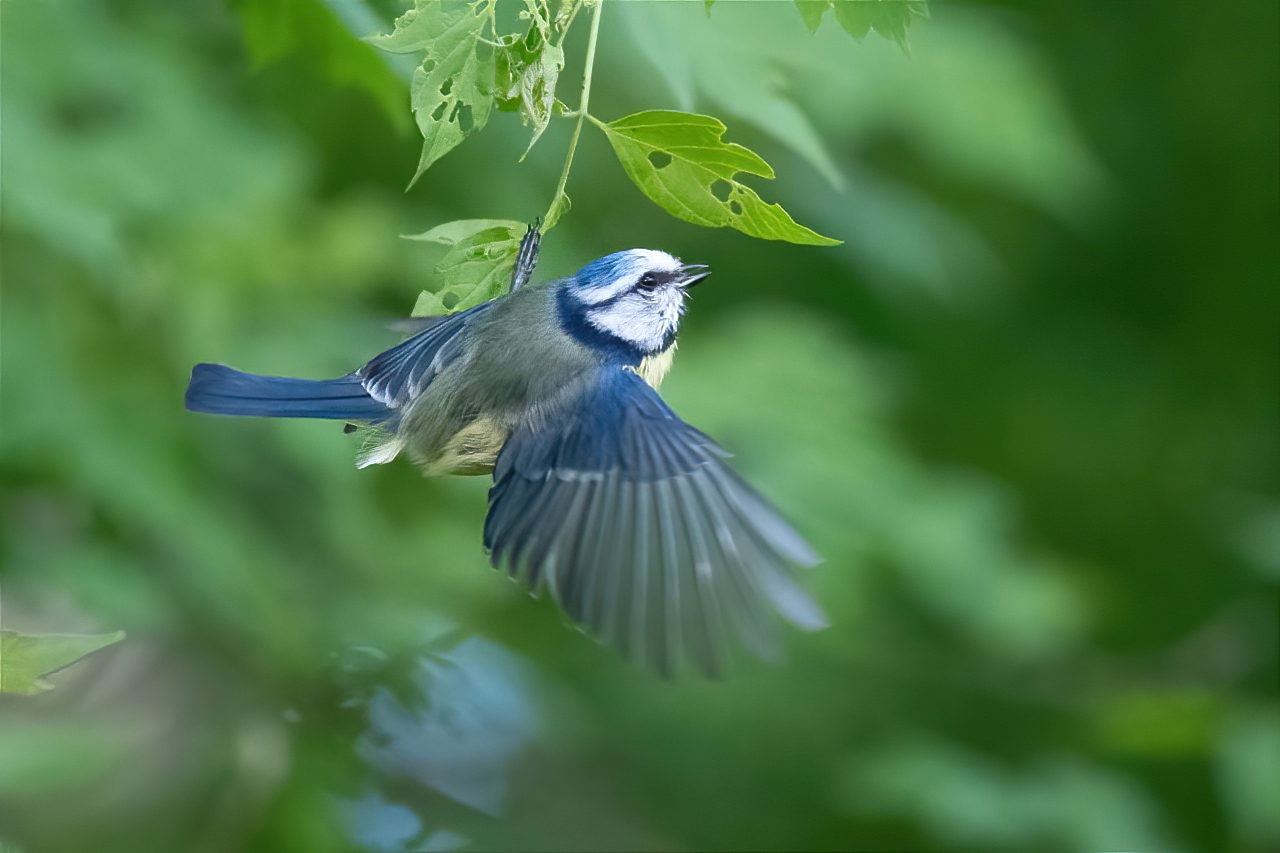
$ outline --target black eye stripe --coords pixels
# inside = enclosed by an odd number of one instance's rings
[[[636,288],[643,290],[652,290],[659,286],[679,279],[682,274],[678,271],[664,271],[652,270],[644,273],[637,281]]]

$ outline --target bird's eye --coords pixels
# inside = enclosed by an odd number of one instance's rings
[[[647,272],[640,277],[637,286],[640,290],[651,291],[657,287],[659,282],[657,276],[651,272]]]

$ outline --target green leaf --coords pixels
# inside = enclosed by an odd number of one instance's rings
[[[835,189],[842,189],[845,180],[810,118],[811,109],[797,99],[803,90],[822,91],[825,84],[803,86],[795,76],[796,66],[811,59],[791,55],[795,50],[812,52],[814,45],[809,39],[793,37],[789,10],[780,9],[778,4],[756,5],[745,15],[738,7],[726,12],[717,23],[700,19],[686,3],[626,3],[618,10],[630,37],[673,91],[676,108],[691,112],[695,102],[707,103],[707,111],[724,119],[742,119],[806,159]],[[790,40],[787,48],[780,47],[783,40]],[[679,62],[670,61],[673,56],[683,57]]]
[[[403,130],[409,126],[404,107],[405,85],[370,46],[359,39],[319,0],[234,0],[233,4],[240,14],[245,45],[254,67],[262,67],[298,51],[316,63],[326,76],[337,85],[358,87],[370,94],[396,126]]]
[[[549,207],[541,229],[544,234],[552,228],[571,208],[571,200],[565,192],[560,191],[553,200]]]
[[[0,630],[0,693],[32,695],[51,690],[54,686],[43,677],[72,664],[91,653],[125,639],[125,632],[119,631],[110,634],[88,635],[62,634],[30,635],[8,630]]]
[[[421,293],[412,316],[431,316],[461,311],[500,295],[508,290],[520,243],[527,228],[525,224],[509,220],[480,219],[449,222],[418,235],[406,236],[407,239],[438,243],[451,247],[434,270],[444,281],[434,292],[426,291]]]
[[[552,43],[550,17],[546,0],[525,0],[529,10],[522,14],[530,19],[529,30],[523,38],[504,37],[503,45],[495,51],[497,105],[503,111],[519,111],[523,123],[533,126],[533,135],[525,154],[531,149],[548,125],[555,109],[555,91],[559,76],[564,66],[563,49]]]
[[[828,0],[834,5],[836,18],[841,27],[857,40],[861,40],[873,29],[884,38],[895,41],[904,51],[908,50],[907,30],[914,17],[927,17],[927,4],[918,0],[833,0]]]
[[[755,192],[735,179],[740,172],[773,179],[773,171],[761,158],[741,145],[725,143],[720,139],[727,128],[716,118],[696,114],[662,110],[637,113],[607,124],[594,122],[604,130],[627,175],[650,199],[676,217],[707,227],[732,227],[754,237],[812,245],[836,245],[840,243],[795,223],[779,205],[764,203]]]
[[[873,29],[883,37],[897,42],[904,51],[908,49],[907,30],[914,16],[927,17],[927,2],[923,0],[795,0],[795,5],[810,32],[815,34],[827,10],[834,7],[837,20],[842,28],[857,40],[861,40]]]
[[[795,0],[795,5],[810,32],[815,34],[821,23],[824,14],[831,6],[831,0]]]
[[[511,92],[518,92],[522,120],[533,127],[533,133],[526,155],[546,129],[553,114],[556,86],[559,75],[564,66],[564,56],[562,48],[546,44],[539,54],[536,60],[526,65],[522,70]]]
[[[472,219],[468,220],[456,220],[445,223],[418,235],[402,235],[403,239],[426,242],[432,242],[448,246],[452,246],[470,237],[480,230],[510,226],[514,222],[510,220],[488,219]]]
[[[409,187],[438,159],[463,141],[467,135],[484,127],[494,104],[493,86],[495,67],[493,50],[481,49],[481,37],[488,21],[493,0],[480,0],[472,4],[442,0],[416,0],[416,7],[397,19],[392,34],[370,38],[372,44],[389,52],[399,53],[426,52],[421,65],[415,70],[411,86],[411,105],[424,140],[420,161]]]
[[[416,301],[410,317],[427,317],[448,315],[450,311],[436,293],[429,291],[423,290]]]

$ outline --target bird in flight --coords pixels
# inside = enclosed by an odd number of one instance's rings
[[[725,462],[728,452],[675,414],[656,393],[672,361],[688,290],[710,275],[708,269],[655,250],[633,249],[601,257],[567,278],[529,285],[541,238],[535,224],[522,242],[510,293],[449,316],[412,319],[415,334],[344,377],[322,381],[246,374],[221,365],[198,364],[186,392],[187,409],[225,415],[335,419],[367,432],[358,465],[384,464],[404,454],[428,474],[493,474],[483,538],[492,564],[521,580],[535,594],[545,587],[571,618],[639,664],[669,675],[687,663],[709,677],[719,675],[733,637],[752,653],[770,660],[780,653],[776,615],[806,631],[826,627],[825,615],[795,580],[794,566],[813,566],[820,558],[787,521]]]

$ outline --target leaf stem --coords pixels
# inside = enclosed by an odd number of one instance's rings
[[[494,41],[490,42],[480,37],[480,40],[497,47],[496,42],[500,41],[500,36],[498,32],[496,17],[496,8],[497,2],[494,0],[490,4],[488,9],[489,13],[488,17],[490,26]]]
[[[605,0],[595,0],[591,27],[587,49],[580,102],[576,112],[577,120],[570,142],[562,172],[554,195],[545,217],[550,227],[556,223],[552,215],[560,198],[565,195],[565,189],[576,149],[589,104],[593,70],[602,8]]]
[[[564,22],[559,34],[559,38],[557,42],[557,47],[563,47],[564,42],[568,32],[578,12],[581,8],[583,0],[576,0],[566,16],[564,16]]]

